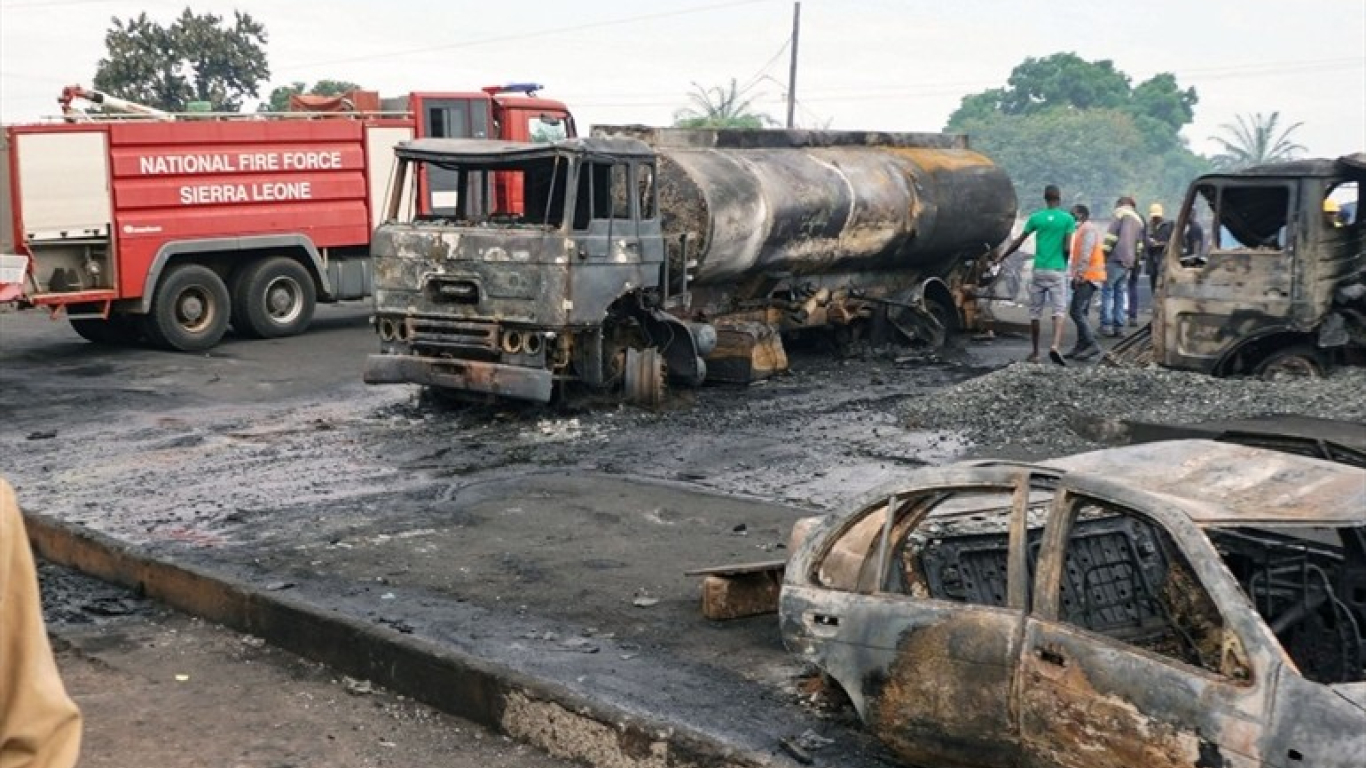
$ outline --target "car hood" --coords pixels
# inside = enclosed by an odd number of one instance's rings
[[[1359,708],[1366,711],[1366,682],[1357,682],[1359,683],[1331,685],[1330,689]]]

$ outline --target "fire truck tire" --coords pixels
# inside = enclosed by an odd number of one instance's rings
[[[124,315],[111,315],[108,319],[88,318],[69,318],[69,322],[74,331],[83,338],[93,343],[114,346],[132,345],[138,341],[141,333],[134,319]]]
[[[283,257],[274,257],[247,265],[234,281],[232,300],[232,324],[239,334],[260,338],[274,338],[296,335],[306,330],[312,319],[316,306],[316,293],[311,274],[299,262]]]
[[[230,302],[227,287],[217,274],[207,267],[192,264],[177,267],[169,271],[156,290],[151,310],[146,319],[145,329],[150,340],[156,345],[175,350],[190,352],[210,349],[218,343],[226,331],[229,322]]]

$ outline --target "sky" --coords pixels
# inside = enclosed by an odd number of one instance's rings
[[[1196,152],[1213,155],[1218,146],[1209,139],[1242,114],[1280,112],[1283,124],[1303,123],[1292,135],[1311,157],[1366,151],[1366,0],[1140,0],[1131,3],[1016,0],[802,0],[798,43],[796,120],[798,127],[939,132],[964,95],[1005,85],[1011,70],[1025,59],[1069,50],[1088,60],[1109,59],[1136,84],[1160,72],[1173,72],[1182,87],[1195,86],[1199,97],[1194,123],[1182,132]],[[267,27],[270,86],[325,78],[349,80],[388,96],[423,90],[469,90],[501,82],[532,81],[546,85],[541,95],[567,102],[582,129],[595,124],[669,124],[694,90],[738,81],[759,111],[784,120],[794,3],[789,0],[604,0],[591,2],[416,0],[329,0],[324,3],[275,0],[188,0],[195,12],[247,12]],[[187,5],[187,0],[0,0],[0,120],[7,124],[53,115],[62,85],[91,83],[111,18],[147,14],[167,23]]]

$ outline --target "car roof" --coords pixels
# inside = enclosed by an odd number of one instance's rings
[[[1211,526],[1259,524],[1303,526],[1366,525],[1366,469],[1293,454],[1210,440],[1171,440],[1104,449],[1042,462],[1043,466],[1062,470],[1070,478],[1091,476],[1164,497],[1180,506],[1198,525]]]

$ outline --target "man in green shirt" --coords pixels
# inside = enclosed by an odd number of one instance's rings
[[[1002,261],[1019,248],[1030,235],[1035,235],[1035,253],[1030,291],[1030,310],[1033,351],[1026,361],[1038,363],[1040,348],[1040,322],[1046,300],[1052,306],[1052,341],[1049,353],[1050,359],[1060,365],[1066,364],[1060,350],[1067,307],[1067,267],[1072,235],[1076,230],[1076,222],[1072,215],[1061,207],[1060,190],[1056,185],[1048,185],[1044,192],[1045,208],[1036,211],[1028,218],[1020,235],[1011,242],[996,261]]]

